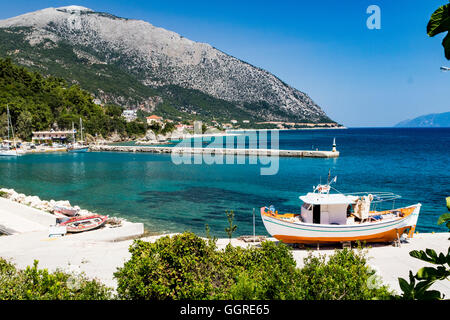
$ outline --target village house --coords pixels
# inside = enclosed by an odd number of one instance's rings
[[[153,115],[146,117],[147,123],[149,125],[153,125],[151,124],[157,123],[161,125],[163,124],[163,118],[159,116]]]
[[[39,131],[33,132],[32,141],[35,143],[55,142],[59,142],[61,143],[66,141],[68,136],[73,134],[74,133],[72,130],[62,131],[57,131],[51,130],[49,131]]]

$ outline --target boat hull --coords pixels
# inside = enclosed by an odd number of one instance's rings
[[[76,218],[69,219],[61,223],[60,222],[60,226],[66,226],[67,232],[74,233],[82,232],[91,230],[96,229],[102,226],[106,223],[108,216],[95,215],[91,216]]]
[[[287,243],[301,243],[305,244],[326,243],[336,243],[352,241],[371,242],[391,242],[399,237],[404,233],[408,233],[409,238],[413,235],[420,210],[421,204],[417,204],[406,208],[413,208],[412,213],[402,218],[386,221],[366,223],[351,225],[333,225],[311,224],[299,222],[294,222],[282,220],[273,216],[267,215],[265,207],[261,208],[261,216],[265,227],[269,234],[280,241]]]
[[[67,152],[72,153],[83,153],[88,152],[88,147],[84,147],[82,148],[68,149]]]
[[[18,154],[16,150],[6,150],[8,151],[3,150],[1,151],[0,152],[0,156],[18,156]]]
[[[72,217],[78,215],[79,210],[77,209],[72,208],[64,207],[55,206],[53,211],[55,212],[53,213],[57,213]]]

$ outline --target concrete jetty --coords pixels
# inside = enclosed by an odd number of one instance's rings
[[[27,232],[48,230],[49,226],[56,224],[56,216],[52,215],[48,213],[22,204],[0,197],[0,234],[5,234],[10,235],[23,233]]]
[[[138,152],[161,153],[195,154],[228,155],[260,156],[300,157],[317,158],[334,158],[339,157],[339,151],[302,150],[289,150],[267,149],[252,149],[218,148],[205,148],[183,147],[172,147],[150,146],[124,146],[102,145],[89,145],[89,151],[125,152]]]

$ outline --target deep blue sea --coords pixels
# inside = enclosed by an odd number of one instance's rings
[[[42,199],[69,200],[72,204],[99,213],[123,217],[135,222],[143,222],[148,230],[156,232],[177,232],[188,230],[203,234],[207,223],[215,236],[227,236],[224,229],[227,225],[226,210],[235,210],[236,236],[253,233],[253,207],[256,211],[256,234],[267,234],[258,213],[260,206],[273,205],[280,211],[299,212],[300,208],[299,196],[311,191],[313,186],[326,181],[330,168],[332,177],[337,176],[337,183],[332,185],[341,192],[377,191],[393,192],[403,197],[395,202],[396,207],[421,202],[422,206],[417,228],[419,232],[446,231],[445,227],[436,224],[439,215],[446,212],[445,197],[450,196],[450,128],[431,129],[389,128],[351,128],[344,130],[305,130],[280,132],[279,149],[330,150],[334,137],[341,155],[338,159],[280,158],[277,175],[261,175],[261,164],[194,164],[174,164],[169,154],[91,152],[83,154],[72,154],[68,153],[27,155],[15,158],[0,158],[0,187],[14,188],[18,192],[38,196]]]

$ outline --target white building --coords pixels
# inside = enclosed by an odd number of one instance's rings
[[[161,126],[163,123],[163,118],[159,116],[153,115],[146,117],[147,123],[149,125],[151,125],[155,123],[159,123]]]
[[[137,119],[137,110],[124,110],[122,114],[122,115],[126,120],[128,122],[132,121]]]

